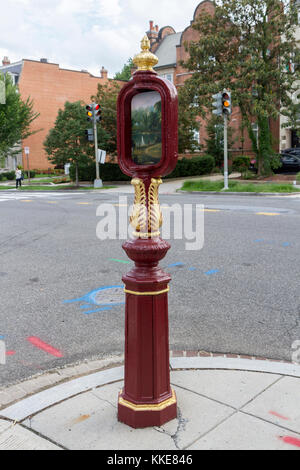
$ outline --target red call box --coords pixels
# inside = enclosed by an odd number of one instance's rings
[[[176,395],[170,384],[169,358],[168,297],[170,276],[159,267],[159,261],[163,259],[170,247],[169,243],[161,239],[159,230],[162,223],[162,216],[159,204],[158,192],[162,177],[167,175],[175,168],[178,157],[178,104],[177,91],[172,83],[159,77],[152,67],[159,61],[150,51],[150,42],[146,36],[142,42],[142,52],[133,59],[138,68],[131,79],[122,89],[118,98],[118,157],[121,170],[127,175],[132,177],[132,183],[135,188],[135,200],[130,222],[135,230],[132,239],[123,244],[123,248],[127,254],[135,263],[133,269],[122,278],[125,286],[126,299],[125,342],[125,372],[124,389],[119,393],[118,408],[118,420],[130,426],[136,428],[161,425],[177,417],[177,404]]]

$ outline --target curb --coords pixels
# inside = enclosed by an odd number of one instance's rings
[[[275,196],[279,196],[283,197],[292,196],[298,195],[300,198],[300,190],[299,192],[285,193],[264,193],[242,192],[228,192],[206,191],[188,191],[178,190],[175,192],[179,193],[188,194],[193,194],[214,195],[218,195],[225,196],[223,195],[234,196],[268,196],[266,197]]]
[[[66,378],[66,373],[64,379],[57,384],[48,385],[41,392],[36,389],[37,383],[33,382],[44,378],[49,374],[29,380],[19,385],[25,394],[13,402],[12,397],[12,390],[15,386],[6,388],[3,392],[11,396],[10,401],[0,412],[0,418],[4,418],[17,422],[21,422],[27,418],[36,414],[56,404],[80,394],[104,385],[115,382],[122,381],[124,376],[124,367],[119,365],[122,358],[121,356],[117,356],[99,361],[93,361],[93,365],[101,366],[106,369],[91,374],[91,367],[88,363],[65,369],[70,374],[77,372],[77,378],[72,377]],[[170,361],[170,366],[171,370],[227,370],[244,371],[273,374],[277,375],[294,377],[300,379],[300,365],[282,361],[274,361],[266,359],[259,359],[248,356],[226,355],[206,353],[200,352],[199,355],[187,355],[195,352],[185,351],[185,356],[176,356],[173,351]],[[90,372],[78,378],[78,372],[83,371],[82,366],[90,369]],[[26,393],[26,388],[32,391]],[[55,371],[59,374],[62,371]]]

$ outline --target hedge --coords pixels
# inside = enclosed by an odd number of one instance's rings
[[[178,161],[177,165],[173,172],[165,178],[173,178],[204,175],[211,173],[215,166],[215,159],[211,156],[205,155],[200,157],[194,157],[190,159],[184,158]],[[116,181],[130,181],[131,178],[123,174],[117,164],[113,163],[105,163],[104,165],[100,165],[100,176],[103,181],[113,182]],[[95,163],[79,167],[79,181],[94,181],[96,174]],[[70,177],[73,181],[76,179],[75,174],[75,166],[71,164],[70,171]]]

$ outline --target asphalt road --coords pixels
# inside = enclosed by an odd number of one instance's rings
[[[108,192],[65,194],[44,193],[39,195],[23,193],[16,200],[14,193],[0,192],[0,340],[5,341],[8,354],[6,365],[0,365],[0,385],[11,384],[45,370],[87,359],[123,352],[124,338],[124,311],[121,276],[131,268],[119,240],[100,241],[96,236],[96,226],[100,219],[96,215],[97,207],[102,203],[119,204],[119,195]],[[167,213],[169,204],[205,204],[205,241],[203,249],[198,251],[185,251],[185,240],[173,240],[171,249],[162,264],[173,277],[169,300],[170,332],[170,349],[175,350],[201,350],[213,352],[242,354],[290,360],[293,342],[300,339],[300,197],[218,196],[205,196],[197,194],[161,195],[161,202]]]

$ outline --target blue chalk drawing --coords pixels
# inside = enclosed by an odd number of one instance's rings
[[[289,247],[291,244],[288,242],[286,242],[281,245],[284,247]]]
[[[207,275],[211,275],[216,274],[220,272],[218,269],[213,269],[215,270],[211,270],[205,273]]]
[[[83,314],[88,315],[99,312],[111,310],[115,307],[125,305],[125,301],[120,301],[124,296],[124,285],[115,285],[113,286],[107,286],[96,289],[82,296],[74,299],[64,301],[63,304],[84,303],[79,308],[81,309]]]
[[[169,268],[179,266],[184,266],[184,263],[180,262],[176,262],[178,263],[171,264],[166,267]]]

